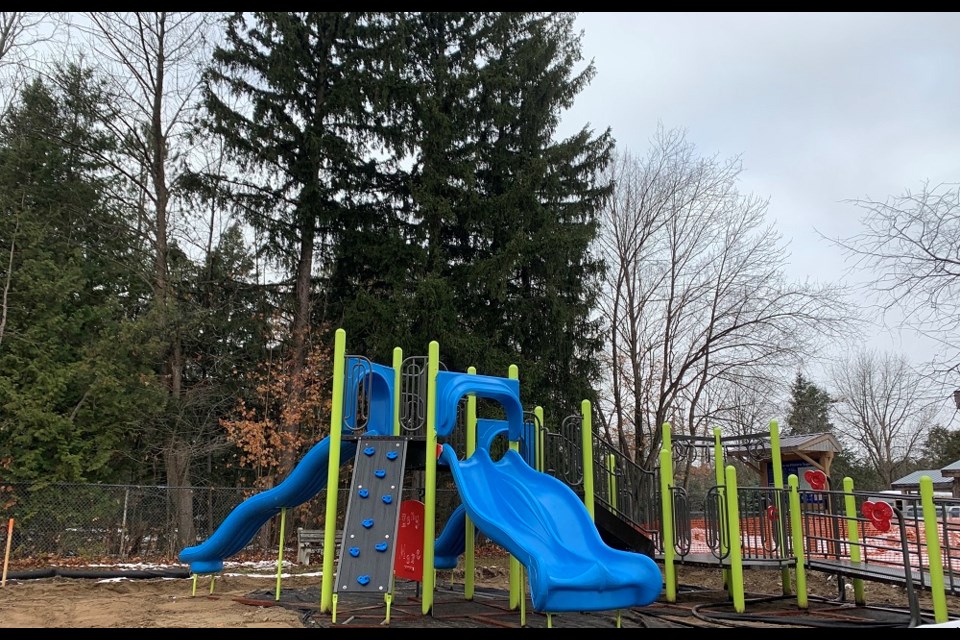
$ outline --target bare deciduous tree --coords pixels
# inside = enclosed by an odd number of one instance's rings
[[[163,452],[168,482],[189,487],[191,461],[198,453],[194,431],[179,418],[178,403],[184,400],[183,377],[185,363],[177,304],[170,279],[170,254],[178,202],[177,181],[186,167],[184,157],[190,147],[188,141],[206,55],[207,31],[214,14],[182,12],[92,12],[85,14],[86,22],[77,25],[87,36],[102,71],[112,80],[116,99],[115,110],[103,121],[124,144],[119,156],[111,159],[111,166],[126,179],[127,192],[117,194],[138,217],[133,223],[140,232],[153,260],[153,270],[147,277],[151,285],[161,338],[165,346],[163,377],[171,399],[173,412],[165,422]],[[192,499],[186,488],[176,499],[181,543],[193,543]]]
[[[832,377],[837,401],[834,406],[838,421],[837,430],[848,446],[859,452],[875,470],[886,487],[890,485],[919,453],[927,427],[931,425],[935,413],[926,390],[924,379],[913,370],[903,355],[872,350],[861,350],[837,362],[832,368]]]
[[[43,46],[54,41],[58,33],[60,22],[59,14],[43,12],[5,12],[0,12],[0,113],[5,113],[13,97],[28,73],[37,71],[33,62],[43,57]]]
[[[933,186],[925,182],[917,193],[910,190],[882,202],[867,199],[854,202],[866,212],[861,220],[864,230],[850,238],[834,241],[842,247],[855,266],[869,271],[875,277],[869,285],[878,296],[878,302],[885,312],[901,310],[904,318],[898,322],[939,341],[946,347],[943,360],[934,362],[933,371],[941,377],[955,380],[960,369],[960,341],[957,337],[960,326],[960,187],[956,184],[940,184]]]
[[[604,412],[622,447],[634,450],[637,461],[649,466],[654,462],[661,437],[660,424],[669,421],[688,432],[701,431],[710,412],[705,394],[718,384],[744,393],[769,387],[769,381],[795,368],[798,358],[815,353],[818,339],[839,335],[851,325],[839,290],[832,285],[794,284],[783,276],[787,254],[775,229],[765,221],[768,201],[738,192],[737,184],[741,170],[739,159],[722,160],[698,155],[681,130],[659,130],[645,159],[621,153],[606,177],[615,183],[615,191],[604,212],[598,247],[609,264],[603,309],[609,328],[608,357],[611,397]]]

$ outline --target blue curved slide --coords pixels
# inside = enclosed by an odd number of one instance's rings
[[[311,499],[326,485],[330,441],[329,436],[314,445],[301,460],[284,481],[270,489],[255,495],[240,503],[224,520],[210,537],[199,545],[185,548],[179,554],[180,562],[189,563],[191,572],[196,574],[215,573],[222,570],[225,559],[239,552],[249,543],[260,528],[283,508],[295,507]],[[341,464],[348,462],[355,455],[356,443],[344,441],[341,445]]]
[[[466,519],[467,513],[465,505],[460,504],[448,519],[441,535],[435,540],[434,565],[437,570],[448,570],[456,568],[459,558],[465,551],[466,535]],[[478,527],[474,527],[475,532]]]
[[[529,571],[532,602],[535,609],[544,612],[579,611],[601,611],[649,605],[657,599],[663,587],[663,578],[657,563],[646,555],[613,549],[603,541],[589,513],[576,493],[560,480],[536,470],[526,463],[518,452],[511,450],[495,463],[486,450],[479,449],[467,460],[459,461],[450,445],[444,445],[440,460],[449,466],[462,499],[462,504],[478,529],[517,558]]]

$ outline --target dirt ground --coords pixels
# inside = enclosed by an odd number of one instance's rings
[[[199,627],[243,628],[247,627],[302,628],[308,625],[303,612],[280,606],[261,606],[275,586],[275,573],[265,566],[245,571],[241,568],[231,570],[229,564],[224,574],[216,579],[214,595],[209,594],[210,577],[199,578],[196,596],[191,597],[191,580],[183,578],[117,579],[69,578],[59,577],[8,581],[5,588],[0,589],[0,628],[160,628]],[[682,602],[690,590],[721,602],[726,601],[719,569],[680,565],[677,572],[681,587],[678,601]],[[478,556],[476,586],[507,589],[508,585],[508,560],[503,554]],[[782,594],[780,571],[751,569],[744,572],[748,603],[750,598]],[[905,589],[868,581],[865,588],[868,605],[908,608]],[[282,584],[284,593],[320,587],[319,567],[290,565]],[[809,594],[825,598],[837,598],[839,591],[834,577],[810,571],[808,575]],[[438,572],[437,585],[456,588],[463,583],[463,570]],[[948,610],[952,618],[960,616],[960,598],[948,596]],[[929,592],[919,591],[921,609],[933,610]],[[259,605],[250,595],[260,593]],[[851,602],[853,588],[847,587]]]

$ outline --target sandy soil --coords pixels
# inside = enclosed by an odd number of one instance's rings
[[[246,598],[254,592],[273,589],[275,581],[264,567],[242,575],[230,572],[228,564],[228,571],[217,579],[214,595],[209,595],[209,577],[200,577],[196,596],[191,598],[191,579],[142,579],[114,581],[54,577],[19,581],[11,580],[0,592],[0,628],[102,628],[253,627],[304,628],[298,611],[276,606],[253,606]],[[718,600],[724,601],[720,570],[680,565],[677,579],[682,586],[716,591]],[[504,556],[478,557],[477,585],[504,588],[508,585],[507,561]],[[747,570],[744,575],[748,598],[782,593],[779,571]],[[906,590],[895,586],[866,582],[867,604],[907,607]],[[283,580],[284,590],[319,586],[318,567],[290,566],[290,575]],[[827,598],[836,598],[838,591],[835,579],[823,574],[809,573],[809,593]],[[438,584],[462,584],[463,571],[438,572]],[[948,609],[953,617],[960,615],[960,598],[948,597]],[[932,609],[929,592],[920,592],[921,608]]]

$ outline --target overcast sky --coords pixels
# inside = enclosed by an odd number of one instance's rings
[[[841,281],[846,266],[839,250],[820,238],[817,231],[831,238],[856,234],[863,211],[847,201],[857,199],[885,200],[923,182],[960,182],[960,13],[587,13],[578,16],[585,60],[593,59],[597,74],[565,116],[560,134],[569,133],[588,123],[598,131],[610,125],[618,146],[644,156],[658,124],[687,130],[687,138],[703,155],[742,156],[741,191],[770,198],[769,214],[790,246],[790,276],[825,281]],[[906,350],[916,361],[929,357],[933,347],[906,333],[895,337],[879,331],[871,346]]]

